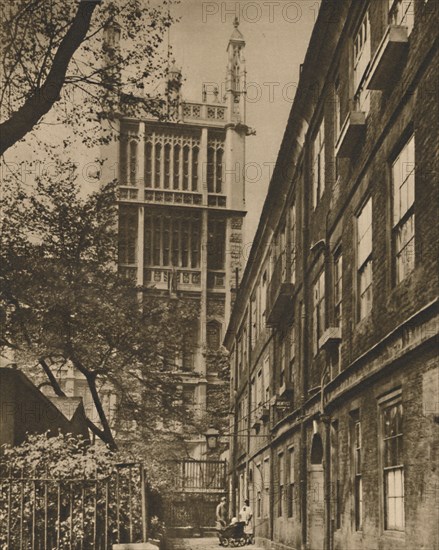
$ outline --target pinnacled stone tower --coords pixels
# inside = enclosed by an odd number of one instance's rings
[[[146,116],[142,118],[117,117],[111,122],[116,131],[115,139],[103,149],[103,156],[118,168],[119,191],[119,271],[140,287],[163,296],[173,293],[200,301],[200,316],[192,331],[193,340],[174,362],[183,382],[183,396],[200,415],[206,411],[216,392],[229,392],[215,372],[209,372],[205,351],[218,349],[221,345],[230,313],[236,284],[236,270],[243,268],[242,239],[245,208],[245,139],[250,132],[246,124],[245,105],[246,74],[244,56],[245,42],[236,19],[227,49],[228,58],[224,98],[220,98],[217,87],[209,95],[203,85],[202,102],[190,101],[183,97],[181,71],[173,63],[168,73],[167,91],[168,101],[165,121]],[[200,433],[189,442],[191,456],[197,460],[206,456],[205,437]]]

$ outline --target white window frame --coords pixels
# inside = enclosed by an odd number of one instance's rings
[[[290,208],[290,269],[291,283],[295,285],[296,279],[296,267],[297,245],[297,231],[296,208],[295,201]]]
[[[373,211],[372,208],[372,198],[369,197],[356,216],[356,229],[357,243],[356,248],[357,270],[357,290],[358,312],[358,320],[360,321],[368,316],[372,310],[373,296],[373,268],[372,257],[373,245],[372,222]],[[369,222],[367,219],[369,215]]]
[[[277,478],[278,485],[277,504],[277,517],[283,517],[284,515],[285,485],[285,454],[284,450],[280,450],[277,454],[278,480]]]
[[[366,89],[365,83],[371,60],[371,39],[369,13],[367,9],[354,35],[353,44],[353,70],[354,98],[355,110],[363,111],[367,116],[370,110],[370,90]]]
[[[400,407],[402,423],[403,423],[404,413],[401,391],[398,390],[378,400],[380,419],[380,441],[382,481],[383,493],[382,506],[383,528],[386,532],[390,531],[401,532],[405,532],[405,493],[404,464],[402,460],[404,433],[403,429],[394,435],[385,437],[385,411],[395,407]],[[401,500],[399,523],[396,522],[396,507],[393,510],[394,522],[389,518],[391,514],[389,504],[389,482],[393,476],[393,484],[395,485],[397,474],[399,477],[400,486],[398,491],[393,487],[393,493],[401,493],[391,495],[395,507],[397,500]],[[396,444],[401,454],[397,453],[400,459],[397,464],[386,466],[386,441],[394,440],[399,438]]]
[[[320,121],[319,126],[314,138],[312,150],[313,154],[313,164],[312,173],[313,183],[312,187],[313,203],[313,208],[315,209],[323,194],[325,189],[325,117],[323,116]]]
[[[290,446],[287,450],[288,454],[288,482],[287,505],[287,517],[292,519],[295,515],[294,505],[295,503],[295,451],[294,446]]]
[[[313,286],[313,352],[315,356],[319,351],[318,341],[325,329],[325,314],[326,316],[325,307],[325,270],[322,270],[316,279]]]
[[[297,342],[296,327],[294,323],[289,330],[289,367],[288,378],[293,385],[294,381],[295,367],[296,363],[297,347]]]
[[[407,26],[407,34],[410,35],[413,29],[414,25],[414,18],[415,0],[388,0],[388,15],[389,25],[402,26]]]
[[[362,474],[362,443],[361,420],[359,415],[353,419],[353,434],[354,442],[353,440],[354,463],[354,488],[355,510],[355,528],[358,532],[362,530],[363,520],[362,522],[363,514],[363,497]]]
[[[335,121],[334,130],[334,137],[335,135],[334,143],[336,144],[340,135],[341,130],[343,125],[343,121],[341,118],[341,86],[340,77],[336,77],[334,84],[334,123]]]
[[[263,461],[263,477],[264,475],[263,481],[264,485],[263,504],[263,508],[264,518],[268,518],[270,514],[270,485],[271,481],[270,470],[270,457],[265,457]]]
[[[264,483],[262,471],[261,462],[257,462],[256,465],[256,470],[258,473],[258,480],[255,479],[256,483],[256,517],[261,518],[263,514],[263,497]]]
[[[343,300],[343,256],[342,251],[339,249],[334,252],[334,315],[336,326],[339,326],[341,330],[342,322],[342,318],[343,310],[342,306]]]
[[[392,224],[392,236],[394,255],[394,265],[395,283],[398,284],[415,268],[415,139],[414,134],[411,134],[398,154],[392,164],[392,193],[393,197],[392,204],[393,217]]]

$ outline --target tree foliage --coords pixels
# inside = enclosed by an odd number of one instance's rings
[[[64,395],[60,374],[67,365],[83,376],[87,382],[98,418],[89,418],[89,426],[97,436],[114,448],[114,427],[121,434],[141,427],[144,438],[154,434],[172,433],[183,416],[190,421],[190,414],[176,389],[180,383],[173,359],[187,340],[198,312],[197,302],[168,296],[155,297],[117,274],[117,208],[115,183],[110,183],[88,196],[82,198],[76,184],[75,165],[59,162],[57,178],[37,179],[36,188],[28,191],[13,180],[5,183],[0,206],[2,211],[1,260],[0,272],[2,324],[0,343],[3,349],[15,350],[16,361],[26,365],[34,365],[33,374],[44,373],[56,393]],[[103,390],[115,392],[117,396],[116,425],[112,425],[102,401]]]
[[[0,95],[0,154],[2,154],[40,123],[43,117],[53,109],[55,122],[68,124],[88,142],[93,141],[99,134],[89,128],[99,124],[100,118],[119,111],[133,114],[140,107],[150,112],[160,112],[161,101],[157,97],[156,88],[165,71],[162,43],[172,20],[169,9],[172,0],[161,2],[142,0],[80,0],[76,2],[65,2],[61,0],[16,0],[1,4],[1,23],[0,27],[2,87]]]

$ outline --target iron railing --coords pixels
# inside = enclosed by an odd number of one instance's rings
[[[103,478],[87,479],[62,479],[27,477],[16,471],[1,472],[0,483],[0,548],[10,550],[83,550],[87,549],[108,550],[116,543],[147,542],[147,493],[145,472],[142,465],[131,463],[118,465],[112,474]]]
[[[216,460],[198,460],[184,459],[175,462],[176,470],[174,470],[176,475],[175,480],[175,486],[177,490],[201,492],[223,492],[226,484],[226,461]]]

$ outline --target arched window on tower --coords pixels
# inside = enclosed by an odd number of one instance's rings
[[[213,270],[223,270],[225,265],[225,249],[226,227],[226,223],[224,219],[211,219],[208,223],[208,233],[207,256],[207,268]]]
[[[199,151],[198,147],[194,147],[192,150],[192,191],[197,191],[198,189],[198,159]]]
[[[129,182],[132,186],[136,184],[137,176],[137,152],[138,146],[136,141],[131,141],[129,148],[129,163],[130,167],[129,174]]]
[[[126,137],[121,137],[120,144],[120,171],[119,175],[120,179],[120,185],[126,185],[128,180],[128,142]]]
[[[147,141],[145,145],[145,187],[152,187],[152,143],[148,141]]]
[[[217,321],[211,321],[207,323],[207,332],[206,336],[207,340],[207,346],[209,350],[215,351],[219,349],[221,344],[221,324]]]
[[[189,146],[184,146],[183,151],[183,190],[188,190],[189,188]]]
[[[180,185],[180,155],[181,149],[180,145],[176,144],[174,148],[174,157],[173,178],[173,188],[175,189],[179,189]]]
[[[216,152],[216,163],[215,186],[215,192],[218,193],[222,193],[222,188],[223,166],[223,150],[219,148]]]
[[[137,259],[137,241],[138,213],[137,208],[126,205],[121,205],[119,211],[119,215],[118,234],[119,240],[118,244],[119,260],[119,264],[134,265]]]
[[[162,147],[160,143],[157,143],[155,147],[155,184],[155,188],[160,188],[161,186],[161,165]]]
[[[215,154],[215,150],[211,147],[208,148],[207,157],[207,182],[208,192],[211,193],[215,192],[214,183],[214,168]]]
[[[170,179],[171,173],[170,175],[171,165],[171,146],[168,142],[164,147],[164,188],[169,190],[170,186]]]

